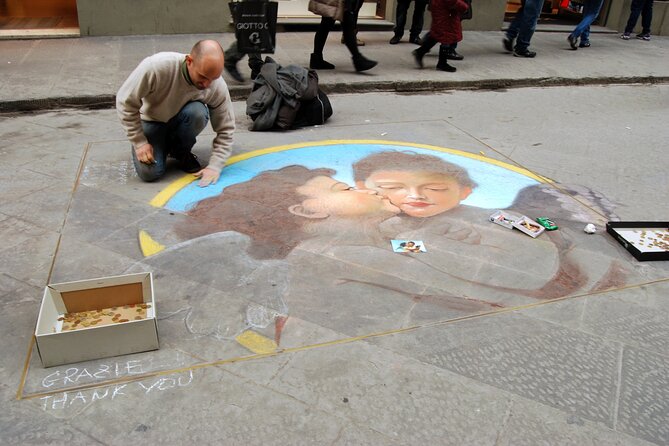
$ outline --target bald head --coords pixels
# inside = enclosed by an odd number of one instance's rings
[[[224,53],[220,44],[214,40],[201,40],[194,45],[190,54],[186,56],[187,67],[192,83],[199,89],[204,89],[208,88],[210,84],[221,76],[224,65]]]

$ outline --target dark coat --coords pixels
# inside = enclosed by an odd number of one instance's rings
[[[461,16],[468,8],[467,3],[463,0],[430,0],[430,7],[432,18],[431,27],[429,32],[431,37],[443,44],[451,44],[456,43],[462,40],[462,33]]]
[[[258,76],[254,81],[254,89],[247,99],[247,113],[254,121],[251,130],[256,131],[267,130],[277,127],[286,129],[292,126],[302,101],[310,101],[317,97],[318,93],[317,76],[314,71],[315,82],[311,82],[310,70],[296,65],[279,66],[271,57],[267,57]]]

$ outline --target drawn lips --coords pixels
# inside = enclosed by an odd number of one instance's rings
[[[430,203],[420,202],[411,202],[405,204],[412,207],[422,208],[427,207],[431,205]]]

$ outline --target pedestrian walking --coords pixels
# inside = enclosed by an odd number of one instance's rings
[[[244,82],[244,78],[237,68],[237,64],[244,56],[248,56],[248,64],[251,71],[251,79],[255,79],[259,73],[263,63],[260,53],[247,53],[239,51],[237,41],[234,41],[225,52],[224,70],[236,81],[239,82]]]
[[[422,32],[424,21],[424,13],[428,3],[428,0],[415,0],[409,36],[409,42],[419,45],[423,43],[419,34]],[[412,0],[398,0],[396,12],[396,23],[394,29],[394,36],[390,39],[389,43],[393,45],[398,44],[401,40],[403,36],[408,14],[408,10]]]
[[[583,16],[581,21],[570,34],[567,38],[571,48],[575,50],[579,47],[584,48],[590,47],[590,26],[597,18],[601,9],[604,0],[586,0],[583,7]]]
[[[357,18],[358,4],[364,0],[309,0],[309,11],[321,16],[321,22],[317,31],[314,37],[314,49],[310,59],[310,68],[315,70],[334,69],[336,66],[324,60],[323,56],[323,52],[329,33],[334,26],[336,19],[341,21],[346,45],[352,56],[353,63],[355,70],[359,72],[368,70],[377,65],[377,62],[366,58],[359,51],[356,39]]]
[[[530,42],[536,28],[536,24],[545,0],[522,0],[522,5],[506,32],[503,42],[505,50],[512,52],[514,56],[518,57],[535,58],[536,52],[529,50]]]
[[[621,38],[628,41],[632,32],[637,22],[640,14],[642,18],[642,32],[636,35],[637,39],[648,41],[651,39],[651,26],[652,18],[653,0],[632,0],[630,15]]]
[[[455,52],[453,45],[462,40],[462,30],[461,17],[469,8],[468,4],[463,0],[431,0],[430,9],[432,16],[432,22],[429,32],[425,34],[423,41],[420,47],[412,52],[418,66],[423,69],[423,58],[437,43],[441,43],[438,62],[436,68],[437,70],[451,72],[455,72],[457,68],[447,63],[448,56],[450,51]]]

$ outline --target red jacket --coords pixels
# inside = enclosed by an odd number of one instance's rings
[[[461,16],[468,8],[467,3],[463,0],[430,0],[430,8],[432,16],[432,21],[429,35],[440,43],[446,44],[450,44],[458,42],[462,40],[462,33]]]

